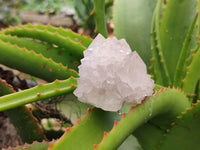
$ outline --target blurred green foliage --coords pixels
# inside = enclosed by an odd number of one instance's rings
[[[73,0],[42,0],[44,1],[38,0],[28,0],[28,5],[27,5],[21,9],[24,10],[29,10],[39,12],[42,14],[47,13],[51,15],[54,14],[59,13],[62,7],[66,4],[72,3]]]
[[[85,28],[89,28],[92,31],[96,30],[95,29],[95,22],[93,13],[94,5],[94,0],[74,0],[74,7],[78,16],[78,18],[79,18],[81,22],[83,27]],[[105,9],[106,19],[108,19],[112,18],[112,12],[111,7],[113,4],[113,0],[106,0],[105,3]]]
[[[28,3],[29,3],[29,0],[0,0],[0,21],[5,24],[7,25],[14,22],[17,23],[19,22],[19,18],[17,14],[18,14],[18,9],[22,7]]]
[[[47,14],[52,15],[60,13],[63,6],[67,6],[71,8],[74,8],[76,12],[77,18],[74,18],[79,20],[79,25],[83,26],[85,29],[87,28],[91,30],[93,32],[95,29],[95,23],[93,14],[94,4],[94,0],[42,0],[44,1],[38,0],[0,0],[0,22],[1,22],[6,25],[12,25],[18,23],[20,23],[20,19],[19,14],[22,11],[33,11],[38,12],[41,14]],[[106,16],[106,20],[112,18],[112,8],[113,0],[106,0],[105,6]]]
[[[73,0],[42,0],[44,1],[38,0],[0,0],[0,22],[1,22],[6,25],[17,23],[20,23],[19,12],[22,11],[34,11],[38,12],[42,14],[47,13],[50,15],[52,15],[60,12],[61,8],[65,5],[67,5],[73,7]]]

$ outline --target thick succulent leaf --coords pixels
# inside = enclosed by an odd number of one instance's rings
[[[164,62],[162,51],[160,51],[158,41],[158,36],[156,36],[160,33],[158,33],[160,13],[161,7],[163,3],[162,0],[159,0],[157,3],[153,16],[152,22],[151,33],[151,41],[152,59],[151,58],[152,65],[150,66],[150,70],[153,78],[156,83],[167,87],[167,86],[171,85],[171,81],[170,80],[168,70],[167,71],[165,60]]]
[[[161,92],[151,97],[146,100],[141,104],[137,106],[132,108],[127,114],[123,113],[121,121],[118,121],[120,116],[116,113],[106,112],[99,109],[89,110],[87,114],[82,119],[78,120],[76,124],[72,127],[67,129],[66,132],[61,139],[54,144],[50,145],[49,149],[75,149],[80,150],[93,149],[93,147],[93,145],[99,143],[103,137],[101,144],[94,146],[95,149],[116,149],[126,138],[128,136],[140,125],[146,123],[150,119],[156,116],[158,116],[164,113],[168,114],[170,120],[166,119],[168,124],[170,121],[174,120],[175,116],[179,114],[187,108],[191,106],[187,98],[180,91],[173,89],[168,89]],[[109,133],[108,131],[112,128],[112,129]],[[159,116],[162,118],[164,116]],[[112,127],[114,122],[114,127]],[[173,102],[176,101],[176,103]]]
[[[9,43],[6,43],[0,40],[0,63],[10,67],[13,68],[17,69],[23,72],[30,74],[48,81],[52,81],[56,79],[65,79],[71,76],[73,76],[78,77],[78,73],[74,70],[64,66],[61,64],[56,63],[50,58],[51,59],[46,58],[41,54],[37,54],[33,51],[29,51],[25,48],[21,48],[16,45],[13,45],[8,42]]]
[[[141,145],[143,149],[144,150],[154,150],[157,146],[160,141],[160,140],[163,136],[163,135],[165,132],[165,130],[159,128],[161,127],[157,126],[156,126],[148,122],[147,123],[141,126],[135,131],[134,130],[133,134],[138,140],[138,141]],[[167,119],[163,120],[166,121],[166,120]]]
[[[162,128],[169,125],[171,121],[175,119],[178,114],[179,114],[187,108],[191,106],[188,100],[185,96],[184,94],[177,90],[173,89],[166,89],[165,91],[161,90],[160,93],[148,98],[141,103],[131,109],[130,109],[129,113],[125,114],[125,112],[122,116],[122,118],[119,122],[115,121],[114,125],[111,131],[104,133],[104,137],[100,144],[94,146],[94,149],[100,150],[111,149],[115,149],[135,130],[140,126],[144,124],[149,120],[155,117],[157,117],[161,118],[163,120],[167,115],[166,122],[168,125],[163,124],[163,122],[159,122],[159,119],[157,118],[158,122],[158,123],[154,122],[159,126],[160,123],[161,128]],[[148,147],[148,150],[153,150],[155,149],[154,144],[150,145],[144,147]],[[144,136],[147,132],[143,132]],[[157,140],[157,138],[154,139]]]
[[[4,80],[0,78],[0,96],[6,95],[12,93],[14,93],[15,92],[12,86],[10,85]]]
[[[33,88],[22,91],[4,96],[0,97],[0,111],[2,111],[17,107],[33,102],[37,101],[42,100],[56,96],[57,96],[70,93],[74,91],[76,87],[77,83],[77,81],[74,77],[69,78],[69,79],[61,81],[57,80],[51,83],[42,85],[43,84],[40,84],[37,86]]]
[[[97,33],[101,33],[103,36],[107,38],[108,37],[108,33],[106,24],[105,13],[105,0],[95,0],[94,3],[94,12],[93,10],[96,25],[96,29],[95,29]]]
[[[48,31],[54,33],[56,32],[64,37],[67,37],[71,39],[72,41],[77,42],[84,46],[86,49],[89,46],[92,41],[92,39],[88,37],[83,36],[74,32],[69,29],[65,29],[61,27],[57,28],[50,25],[42,25],[40,24],[36,25],[30,24],[28,24],[24,26],[25,27],[32,29],[36,28],[42,30]],[[19,26],[20,27],[22,27],[23,28],[23,26]]]
[[[200,60],[200,50],[198,50],[195,54],[194,53],[192,57],[193,57],[191,64],[189,64],[191,65],[187,67],[187,73],[185,79],[183,81],[183,88],[182,88],[185,93],[189,94],[193,94],[195,93],[195,89],[197,85],[198,81],[200,78],[200,66],[199,68]]]
[[[70,149],[77,150],[88,150],[93,149],[93,145],[98,143],[103,137],[105,131],[109,131],[112,127],[115,120],[119,121],[121,117],[121,113],[120,114],[112,112],[107,112],[100,109],[93,109],[89,108],[89,109],[85,116],[78,120],[77,121],[73,127],[67,129],[66,132],[55,144],[50,146],[49,149],[59,149],[66,150]],[[121,108],[120,112],[128,112],[129,111],[131,106],[125,106]],[[138,147],[138,145],[133,137],[128,142],[132,139],[134,143],[130,144],[133,146]],[[123,145],[122,148],[124,147]]]
[[[196,39],[197,43],[199,43],[200,37],[200,16],[198,16],[196,27]],[[200,1],[198,0],[196,2],[196,9],[198,13],[200,10]]]
[[[197,99],[200,99],[200,78],[197,84],[196,93],[198,95]]]
[[[83,118],[79,119],[75,125],[73,127],[67,128],[66,132],[55,144],[51,144],[49,148],[49,150],[56,150],[60,149],[65,150],[71,149],[76,150],[89,150],[93,149],[93,145],[96,144],[101,141],[101,140],[104,135],[104,131],[109,131],[112,127],[114,120],[115,119],[119,120],[120,116],[117,113],[109,112],[104,111],[100,109],[92,109],[94,110],[89,109],[87,113]]]
[[[167,0],[166,4],[164,8],[162,16],[160,22],[159,33],[158,37],[159,41],[159,47],[163,54],[165,63],[166,63],[169,74],[171,81],[173,81],[174,76],[176,69],[177,64],[180,53],[183,46],[183,43],[186,37],[188,30],[191,25],[196,12],[196,0],[175,0],[177,1],[171,0]]]
[[[200,136],[200,132],[199,128],[200,124],[200,103],[198,100],[198,103],[193,106],[193,107],[189,109],[180,116],[179,115],[173,124],[172,122],[172,128],[168,130],[168,133],[164,135],[164,139],[161,142],[159,146],[159,150],[176,150],[180,149],[183,150],[194,149],[198,149],[200,146],[199,140]]]
[[[0,39],[5,42],[10,42],[12,45],[16,45],[21,48],[25,48],[29,51],[34,50],[35,53],[40,54],[40,53],[46,58],[51,59],[57,63],[62,63],[63,65],[68,67],[72,69],[78,70],[78,66],[80,62],[81,61],[77,58],[73,56],[73,53],[69,52],[62,48],[56,47],[47,43],[41,42],[43,41],[38,41],[31,39],[17,37],[8,35],[0,34]],[[18,53],[17,50],[16,53]],[[17,54],[16,55],[17,57]]]
[[[65,30],[51,28],[47,26],[43,26],[41,25],[39,26],[28,25],[24,26],[10,27],[8,28],[0,31],[2,32],[0,33],[14,35],[20,37],[26,37],[36,39],[43,41],[44,41],[50,44],[54,44],[71,52],[79,58],[82,58],[83,56],[83,50],[84,50],[88,47],[85,47],[82,43],[83,41],[81,40],[85,40],[87,42],[86,46],[87,45],[91,42],[91,39],[88,38],[88,39],[84,37],[80,39],[79,35],[77,34],[76,38],[74,38],[75,33],[73,33],[70,31],[66,31],[67,33],[64,32]],[[62,31],[57,31],[57,30],[61,30]]]
[[[198,17],[198,13],[197,13],[193,21],[186,37],[184,42],[182,50],[181,50],[179,59],[177,65],[175,74],[174,79],[174,84],[172,84],[176,87],[181,87],[181,79],[182,81],[185,75],[186,71],[186,69],[185,69],[187,62],[186,60],[189,56],[188,55],[190,51],[191,40],[193,35],[193,32],[195,28],[196,22]]]
[[[70,149],[77,150],[88,150],[93,149],[93,145],[99,143],[102,138],[104,134],[104,132],[110,130],[112,127],[115,120],[120,120],[121,116],[121,114],[111,112],[107,112],[97,108],[95,109],[89,109],[85,116],[78,120],[77,121],[73,127],[67,129],[66,132],[61,139],[56,142],[55,145],[51,145],[48,149],[61,149],[66,150],[72,148]],[[122,112],[127,112],[129,111],[131,106],[125,106],[119,111]],[[138,145],[135,140],[135,138],[130,138],[127,142],[133,141],[134,143],[130,144],[133,146],[138,147]],[[122,145],[122,150],[124,147],[124,145]],[[85,134],[86,135],[88,136],[86,138]]]
[[[136,50],[148,67],[149,65],[150,67],[151,49],[150,41],[151,23],[154,9],[156,5],[157,0],[117,0],[115,1],[114,2],[114,12],[113,16],[115,29],[114,28],[114,32],[117,38],[125,38],[131,47],[132,51]]]
[[[0,38],[1,39],[0,44],[0,63],[12,68],[16,69],[21,71],[43,79],[48,81],[52,81],[56,79],[65,79],[71,76],[78,77],[77,71],[80,60],[83,56],[83,52],[89,45],[92,41],[92,39],[87,37],[82,36],[69,30],[61,28],[56,28],[49,25],[48,26],[27,24],[23,26],[21,25],[14,27],[10,27],[6,29],[2,29],[0,32],[1,33]]]

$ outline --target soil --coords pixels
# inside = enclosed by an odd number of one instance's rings
[[[21,139],[17,133],[16,129],[15,128],[12,124],[9,119],[5,113],[6,112],[0,112],[0,149],[4,148],[8,148],[10,145],[10,147],[14,147],[18,145],[22,145],[23,143]]]

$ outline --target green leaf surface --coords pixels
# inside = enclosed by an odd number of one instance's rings
[[[61,36],[70,38],[73,41],[77,43],[77,42],[79,43],[86,48],[89,46],[92,41],[92,39],[88,37],[83,36],[74,32],[69,29],[65,29],[61,27],[57,28],[58,27],[54,27],[50,25],[44,25],[40,24],[36,25],[30,24],[28,24],[22,27],[26,27],[32,29],[36,28],[42,30],[48,31],[53,33],[57,33],[56,32],[61,35]],[[23,26],[18,26],[21,27]]]
[[[71,76],[78,77],[78,73],[74,70],[66,67],[61,64],[56,63],[51,59],[46,58],[41,54],[37,54],[33,51],[29,51],[25,48],[21,48],[15,45],[11,45],[10,43],[6,43],[2,41],[0,41],[0,63],[12,68],[16,69],[21,71],[32,75],[43,79],[48,81],[52,81],[56,79],[65,79],[70,77]]]
[[[159,128],[159,126],[156,126],[148,122],[138,128],[137,130],[133,132],[133,134],[138,140],[138,141],[142,147],[143,150],[155,150],[157,146],[160,141],[161,138],[163,138],[163,134],[165,133],[165,130]]]
[[[105,11],[105,0],[95,0],[94,3],[94,17],[96,25],[96,32],[99,33],[100,33],[106,38],[108,37],[107,26],[106,26]]]
[[[199,124],[200,126],[200,102],[198,102],[195,106],[189,109],[180,116],[179,115],[173,124],[172,128],[167,131],[169,132],[164,135],[164,139],[161,142],[159,148],[159,150],[176,150],[180,149],[183,150],[187,150],[191,149],[195,150],[199,149],[200,145],[199,141],[200,135]]]
[[[115,34],[117,38],[125,38],[126,40],[129,44],[132,50],[135,51],[135,49],[149,68],[150,64],[151,52],[151,48],[150,41],[151,43],[150,37],[151,27],[152,23],[151,23],[154,10],[157,0],[115,0],[114,3],[114,8],[113,17],[115,29],[114,30],[114,34]]]
[[[90,108],[87,113],[84,117],[77,121],[77,123],[72,127],[67,129],[65,134],[54,144],[50,144],[49,150],[59,150],[57,149],[67,150],[71,149],[76,150],[89,150],[93,149],[93,145],[97,143],[101,140],[104,135],[104,131],[108,131],[112,128],[114,121],[115,120],[120,118],[120,117],[117,113],[109,112],[104,111],[96,108],[96,109],[91,110]]]
[[[24,26],[19,26],[15,27],[11,27],[0,31],[2,32],[0,33],[13,35],[20,37],[25,37],[39,40],[44,41],[48,43],[53,45],[53,44],[65,49],[68,51],[73,53],[74,55],[80,59],[83,57],[83,52],[86,48],[87,47],[83,46],[79,40],[75,41],[75,40],[70,38],[70,36],[64,36],[62,35],[58,32],[57,31],[53,32],[43,29],[42,29],[35,27],[32,28]]]
[[[164,62],[162,51],[160,51],[159,42],[158,35],[157,37],[159,30],[159,20],[161,7],[163,2],[161,1],[163,0],[158,0],[153,16],[152,22],[151,33],[151,42],[152,58],[151,60],[152,64],[150,68],[151,73],[153,78],[156,83],[167,87],[167,86],[171,85],[171,82],[169,76],[168,69],[167,71],[165,60]]]
[[[183,86],[182,88],[185,93],[189,94],[193,94],[195,93],[195,89],[199,79],[200,79],[200,68],[199,70],[200,66],[199,68],[200,60],[200,50],[199,50],[191,57],[193,57],[192,61],[190,65],[187,69],[187,73],[185,79],[183,81]]]
[[[189,53],[191,43],[192,35],[193,37],[193,32],[195,28],[196,22],[198,17],[198,13],[197,13],[193,21],[191,26],[185,39],[183,47],[181,51],[179,59],[177,65],[175,74],[174,79],[174,86],[177,87],[181,87],[181,79],[182,81],[185,75],[186,69],[185,70],[186,64],[186,59]]]
[[[155,117],[159,117],[155,120],[154,120],[155,124],[160,125],[162,129],[162,127],[169,126],[171,122],[175,119],[178,114],[179,116],[181,112],[190,107],[190,103],[184,94],[177,90],[173,89],[168,89],[161,92],[160,93],[148,98],[141,103],[131,109],[130,109],[129,113],[125,114],[123,114],[122,118],[119,122],[115,122],[114,126],[110,132],[104,134],[104,138],[102,140],[99,144],[94,146],[94,149],[99,150],[113,150],[117,148],[126,138],[140,126],[144,124],[151,119]],[[148,150],[155,150],[155,147],[150,147],[155,145],[156,144],[152,144],[144,147],[148,147]],[[159,119],[163,120],[166,114],[166,117],[167,115],[166,121],[163,125],[163,122],[159,122]],[[143,134],[147,134],[144,131]],[[153,132],[152,134],[156,135]],[[149,140],[147,139],[142,139],[145,140]],[[154,139],[157,140],[157,138]],[[112,142],[115,141],[115,143]]]
[[[61,81],[57,80],[51,83],[42,85],[43,84],[40,84],[37,86],[33,88],[22,91],[4,96],[0,97],[0,111],[2,111],[17,107],[30,103],[49,98],[56,96],[57,96],[70,93],[74,91],[76,87],[77,83],[77,81],[74,77],[69,78],[69,79]]]
[[[163,12],[160,22],[159,30],[159,34],[158,36],[160,40],[159,42],[161,50],[163,54],[164,60],[167,66],[167,70],[169,71],[169,75],[172,82],[173,81],[175,72],[176,70],[177,63],[180,55],[181,50],[183,46],[183,43],[186,37],[188,30],[191,25],[196,12],[196,0],[175,0],[177,1],[171,0],[167,0]]]
[[[40,53],[45,57],[49,59],[51,59],[57,63],[61,63],[65,66],[67,66],[72,69],[78,70],[78,64],[80,64],[80,60],[72,55],[74,54],[70,52],[69,52],[62,48],[56,47],[47,43],[45,43],[41,41],[37,41],[32,39],[22,38],[14,36],[0,34],[0,38],[2,41],[11,43],[12,45],[16,45],[21,48],[25,48],[29,51],[31,51],[31,50],[38,54],[40,54]],[[17,54],[16,55],[17,57]]]

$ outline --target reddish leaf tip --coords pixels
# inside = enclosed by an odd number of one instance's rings
[[[50,144],[48,149],[52,148],[54,145],[55,144]]]
[[[66,130],[66,132],[70,131],[72,127],[68,127]]]
[[[39,82],[38,86],[42,86],[44,84],[40,83]]]
[[[94,146],[94,150],[99,146],[99,144],[95,144]]]

